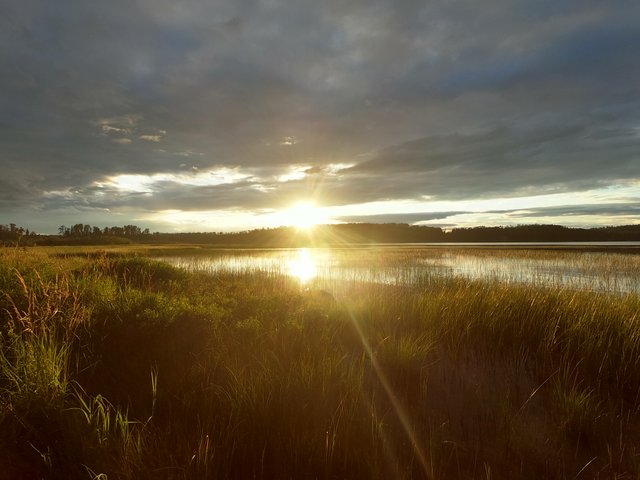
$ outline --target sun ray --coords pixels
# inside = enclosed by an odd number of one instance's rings
[[[418,461],[427,479],[432,478],[432,466],[428,460],[425,453],[425,449],[414,429],[412,419],[393,389],[389,380],[377,361],[377,358],[365,334],[355,313],[350,308],[349,311],[351,321],[359,337],[366,354],[370,361],[374,371],[390,402]],[[387,452],[392,456],[392,452]],[[383,441],[385,441],[384,434]]]

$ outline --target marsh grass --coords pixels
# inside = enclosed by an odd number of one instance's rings
[[[558,287],[608,293],[640,293],[640,285],[637,280],[637,274],[640,269],[640,256],[621,253],[563,250],[508,248],[462,248],[383,246],[384,247],[285,249],[194,249],[173,254],[160,250],[153,251],[161,260],[192,272],[251,274],[257,272],[274,275],[290,275],[292,270],[300,269],[301,265],[296,266],[296,258],[303,250],[308,263],[313,265],[317,284],[321,281],[323,289],[340,290],[345,281],[399,285],[448,280],[457,277],[469,280],[531,285],[538,288]]]
[[[185,272],[141,256],[109,254],[4,250],[0,252],[0,280],[2,287],[0,378],[0,478],[406,478],[638,478],[640,438],[640,300],[638,296],[588,292],[557,286],[547,288],[427,275],[418,282],[390,284],[347,281],[333,295],[274,272],[201,274]]]

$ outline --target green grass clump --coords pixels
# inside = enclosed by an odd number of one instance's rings
[[[107,478],[111,479],[272,478],[401,478],[460,479],[479,478],[638,478],[640,439],[640,299],[637,294],[619,295],[432,276],[402,286],[345,281],[336,296],[274,273],[212,274],[189,273],[139,256],[11,250],[0,251],[0,467],[0,478]]]

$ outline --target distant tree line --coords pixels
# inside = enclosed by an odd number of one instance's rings
[[[58,235],[39,235],[27,228],[20,227],[13,223],[6,225],[0,225],[0,245],[11,246],[58,245],[116,244],[131,243],[135,241],[144,242],[144,237],[151,235],[148,228],[142,229],[135,225],[130,225],[107,227],[102,228],[86,224],[79,223],[68,227],[62,224],[58,229]]]
[[[460,243],[483,242],[587,242],[610,241],[640,241],[640,225],[633,225],[592,228],[573,228],[556,225],[525,225],[502,227],[483,227],[457,228],[446,230],[438,227],[397,224],[354,223],[316,226],[311,232],[284,227],[230,233],[214,232],[170,233],[156,233],[144,238],[144,242],[161,243],[194,243],[227,246],[266,246],[335,245],[361,243],[365,244],[388,243]]]
[[[97,226],[93,226],[86,224],[79,223],[69,227],[62,225],[57,229],[60,236],[69,237],[98,237],[105,236],[128,237],[137,237],[150,234],[149,229],[147,228],[143,230],[139,227],[135,225],[130,225],[107,227],[101,228]]]
[[[640,225],[631,225],[590,228],[573,228],[557,225],[528,225],[442,229],[438,227],[390,223],[391,224],[357,223],[316,226],[312,231],[299,230],[291,227],[283,227],[236,232],[217,232],[151,233],[147,227],[143,229],[135,225],[100,227],[80,223],[70,226],[61,225],[58,229],[58,235],[41,235],[12,223],[8,225],[0,225],[0,243],[6,245],[61,245],[139,243],[165,244],[170,243],[184,243],[226,246],[272,247],[295,246],[367,244],[391,243],[498,242],[587,242],[610,241],[640,241]]]
[[[23,227],[17,225],[12,223],[6,225],[0,224],[0,244],[14,244],[22,240],[27,244],[29,244],[31,239],[36,238],[36,233],[33,231]]]
[[[588,242],[611,241],[640,241],[640,225],[632,225],[586,228],[576,228],[557,225],[519,225],[506,227],[486,227],[456,228],[446,233],[446,242]]]

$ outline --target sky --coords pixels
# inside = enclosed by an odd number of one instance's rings
[[[59,225],[83,223],[100,226],[135,224],[153,231],[234,231],[288,224],[297,203],[315,204],[306,214],[324,222],[397,222],[446,227],[551,223],[573,226],[640,224],[640,3],[636,0],[482,0],[322,0],[113,0],[102,2],[79,0],[0,0],[0,224],[16,223],[42,233],[56,233]]]

